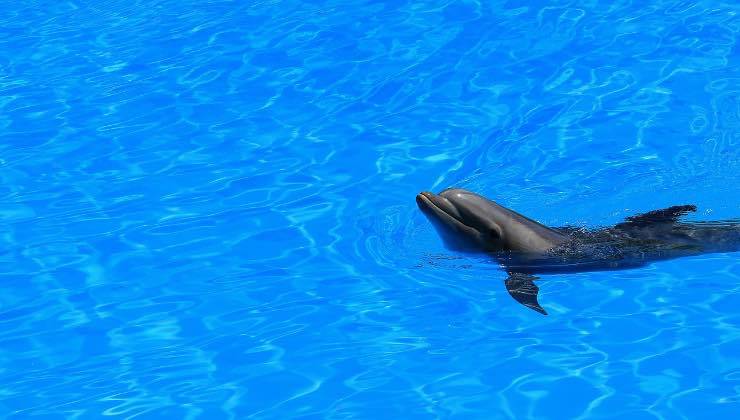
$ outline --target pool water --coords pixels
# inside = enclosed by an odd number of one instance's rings
[[[740,218],[740,5],[730,1],[363,1],[19,0],[0,4],[0,411],[10,418],[258,418],[657,419],[736,418],[740,406],[740,253],[714,254],[656,263],[642,269],[542,276],[539,300],[551,315],[545,317],[514,302],[503,287],[506,273],[484,256],[458,254],[445,248],[414,202],[415,193],[455,186],[474,190],[547,225],[606,226],[640,212],[682,204],[698,205],[690,221]]]

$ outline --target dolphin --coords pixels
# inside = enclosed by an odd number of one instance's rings
[[[538,274],[565,273],[636,268],[657,261],[707,253],[733,252],[740,251],[740,220],[708,222],[682,222],[680,217],[697,210],[695,205],[679,205],[632,216],[614,226],[591,229],[572,227],[548,227],[468,190],[453,188],[438,193],[420,192],[416,198],[418,206],[435,227],[448,248],[461,251],[485,252],[491,255],[509,273],[504,286],[516,301],[544,315],[548,314],[538,301],[538,288],[534,283]]]

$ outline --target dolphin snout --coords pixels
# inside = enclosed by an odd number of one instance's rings
[[[416,199],[417,204],[419,208],[423,210],[428,209],[433,205],[433,201],[435,196],[433,193],[424,191],[417,194]]]
[[[432,214],[438,218],[452,218],[460,222],[462,219],[460,213],[453,203],[447,198],[441,195],[437,195],[430,192],[425,191],[418,194],[416,197],[417,204],[421,210],[428,214]]]

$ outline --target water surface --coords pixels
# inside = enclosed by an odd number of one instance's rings
[[[0,5],[0,402],[0,412],[9,417],[132,418],[608,418],[734,418],[740,409],[740,265],[737,254],[717,254],[657,263],[645,269],[542,277],[540,299],[551,315],[546,318],[515,303],[503,288],[505,273],[487,259],[448,252],[414,204],[416,192],[456,186],[475,190],[548,225],[603,226],[639,212],[680,204],[697,204],[696,221],[740,217],[740,49],[740,7],[733,2],[309,1],[74,0],[61,2],[20,0]]]

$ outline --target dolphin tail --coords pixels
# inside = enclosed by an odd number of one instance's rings
[[[534,310],[544,315],[548,315],[544,308],[542,308],[538,302],[538,293],[539,289],[532,281],[538,278],[532,275],[517,273],[511,273],[505,281],[506,288],[509,293],[517,302]]]

